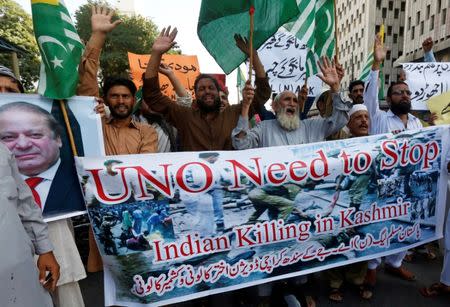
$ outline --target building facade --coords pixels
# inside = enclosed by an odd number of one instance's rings
[[[422,43],[426,38],[431,37],[434,43],[433,51],[438,62],[450,62],[450,0],[407,0],[405,19],[406,20],[404,42],[404,56],[399,59],[396,64],[407,62],[421,61],[423,58]]]
[[[366,63],[368,55],[372,50],[376,33],[378,33],[382,24],[385,26],[385,35],[384,40],[389,49],[387,53],[383,69],[386,85],[396,80],[400,70],[392,64],[403,55],[403,48],[405,29],[405,22],[406,0],[399,1],[397,0],[337,0],[336,4],[337,18],[339,57],[339,61],[346,69],[346,75],[343,80],[343,86],[347,87],[351,80],[358,79]]]

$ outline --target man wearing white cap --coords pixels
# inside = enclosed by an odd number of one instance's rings
[[[329,282],[330,289],[329,299],[336,302],[342,302],[343,298],[343,293],[341,288],[345,280],[351,284],[355,285],[358,289],[361,298],[369,300],[372,296],[372,286],[364,283],[367,267],[367,262],[359,262],[354,264],[327,270],[325,274]],[[370,122],[368,110],[366,106],[362,104],[354,104],[352,108],[349,112],[349,121],[347,127],[350,133],[350,137],[360,137],[369,135]],[[358,211],[363,199],[367,193],[367,190],[372,174],[371,170],[363,174],[355,175],[348,192],[350,199],[350,207],[354,207]],[[336,189],[339,190],[341,185],[341,179],[337,185]]]

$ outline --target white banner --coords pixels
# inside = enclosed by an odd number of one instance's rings
[[[411,96],[412,110],[429,110],[426,103],[432,96],[437,96],[450,90],[450,63],[403,63],[403,69],[406,74],[406,81],[412,94]]]
[[[277,32],[271,37],[258,49],[258,53],[268,75],[271,88],[273,93],[277,93],[288,90],[298,93],[305,82],[306,72],[306,65],[307,48],[305,44],[288,32]],[[318,96],[322,91],[322,82],[317,76],[308,77],[308,96]]]

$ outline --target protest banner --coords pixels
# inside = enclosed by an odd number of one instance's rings
[[[435,124],[438,125],[446,124],[450,124],[450,91],[440,95],[431,97],[427,102],[427,105],[431,113],[435,113],[436,114],[438,118],[435,120]]]
[[[266,41],[258,50],[258,54],[264,66],[268,76],[270,85],[273,93],[279,93],[285,90],[289,90],[297,94],[305,83],[306,73],[307,46],[293,35],[288,32],[277,32]],[[318,96],[322,91],[322,81],[316,76],[308,77],[308,96]]]
[[[0,139],[16,157],[19,171],[25,179],[30,178],[42,178],[33,189],[39,196],[40,206],[43,211],[44,220],[48,222],[86,213],[85,204],[80,187],[65,125],[58,101],[54,101],[37,95],[11,94],[2,94],[0,105]],[[76,146],[79,154],[89,156],[104,156],[102,129],[100,118],[94,111],[95,100],[91,97],[74,97],[68,100],[67,108]]]
[[[398,252],[442,237],[447,180],[445,160],[449,139],[449,125],[419,130],[303,145],[235,151],[170,153],[90,158],[77,158],[77,171],[84,190],[90,218],[105,267],[105,304],[135,306],[142,304],[165,305],[322,270]]]
[[[406,75],[406,81],[412,94],[411,98],[412,110],[428,110],[427,104],[426,102],[432,97],[450,91],[450,63],[444,63],[427,62],[423,63],[406,63],[402,64]]]
[[[197,56],[164,54],[162,57],[162,63],[170,67],[174,71],[175,75],[186,89],[194,98],[194,82],[196,78],[200,73],[200,71]],[[145,73],[150,56],[151,55],[141,55],[128,52],[131,74],[133,81],[138,89],[143,85],[142,77],[143,73]],[[169,79],[164,75],[160,73],[159,76],[160,87],[163,94],[174,100],[176,100],[175,91]]]

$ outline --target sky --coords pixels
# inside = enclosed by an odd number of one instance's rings
[[[197,55],[200,67],[201,73],[224,73],[221,69],[203,46],[197,35],[197,27],[198,15],[200,10],[201,0],[135,0],[135,10],[142,16],[150,18],[157,25],[160,30],[169,25],[178,27],[178,34],[176,40],[183,54],[190,55]],[[236,80],[236,70],[227,77],[227,85],[230,93],[229,98],[230,103],[237,103]],[[65,0],[65,3],[72,17],[79,6],[87,3],[87,0]],[[18,3],[28,12],[31,13],[31,0],[14,0]],[[114,5],[116,1],[112,0],[107,1]]]

